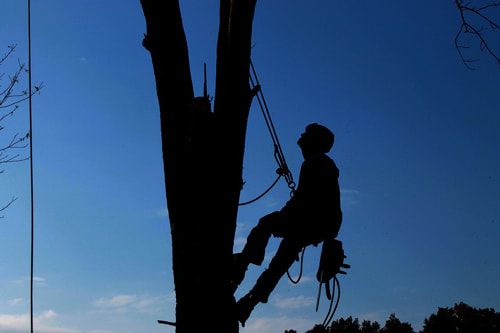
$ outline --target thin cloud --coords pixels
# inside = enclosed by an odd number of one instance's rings
[[[311,320],[306,318],[280,316],[282,317],[270,317],[250,318],[247,322],[245,328],[241,328],[240,331],[242,333],[270,333],[283,332],[286,330],[293,329],[299,332],[304,332],[312,328],[315,324],[315,322]]]
[[[0,333],[26,333],[30,331],[30,318],[29,314],[0,314]],[[42,333],[83,333],[74,329],[62,327],[53,321],[57,314],[52,310],[48,310],[35,317],[33,323],[36,328],[36,331]]]
[[[161,208],[157,210],[155,214],[157,216],[155,217],[162,218],[166,218],[168,217],[168,213],[169,213],[167,208],[165,207],[166,208]]]
[[[240,252],[243,248],[246,243],[246,238],[242,237],[237,237],[234,241],[234,251],[236,252]]]
[[[352,189],[341,189],[341,194],[347,194],[345,195],[352,194],[356,195],[360,193],[358,190]]]
[[[276,296],[273,300],[273,305],[276,307],[283,309],[296,309],[306,307],[308,307],[314,304],[314,299],[311,297],[306,297],[302,295],[294,297],[292,297],[284,298],[286,297]]]
[[[301,284],[308,283],[312,281],[316,281],[316,278],[312,276],[307,275],[302,275],[304,276],[301,276],[299,283],[298,281],[299,286]],[[289,283],[293,285],[296,285],[289,280],[288,281]]]
[[[356,205],[357,204],[359,200],[358,200],[360,193],[358,190],[352,189],[341,189],[341,202],[344,207],[345,205],[345,208],[349,208]]]
[[[112,308],[123,307],[128,305],[135,301],[135,295],[118,295],[108,298],[100,298],[95,301],[94,302],[94,306],[101,308]]]
[[[101,311],[110,311],[114,313],[126,313],[131,312],[154,313],[159,312],[166,303],[170,301],[172,297],[171,295],[161,296],[140,295],[130,294],[122,294],[104,298],[99,298],[93,302],[93,306]]]
[[[267,208],[273,208],[278,206],[279,204],[279,202],[274,198],[272,197],[267,200],[266,199],[265,206]]]
[[[51,319],[56,317],[57,315],[54,311],[49,309],[49,310],[42,312],[42,314],[37,318],[42,319]]]
[[[23,298],[13,298],[15,299],[11,299],[7,301],[8,305],[13,306],[19,305],[19,304],[23,302]]]
[[[38,276],[34,276],[33,279],[34,284],[35,284],[38,286],[47,286],[46,279],[42,277]],[[31,278],[29,277],[24,277],[11,281],[17,284],[23,284],[30,283]]]

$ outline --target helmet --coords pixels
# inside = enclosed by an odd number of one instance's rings
[[[298,143],[301,148],[312,151],[318,151],[322,153],[326,153],[329,152],[333,145],[334,141],[334,134],[326,127],[317,123],[310,123],[306,128],[304,133],[299,140]]]

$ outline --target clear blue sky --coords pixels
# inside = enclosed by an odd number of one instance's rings
[[[345,217],[340,236],[353,269],[341,277],[342,295],[338,316],[352,316],[384,322],[391,312],[419,329],[424,319],[438,308],[462,301],[474,306],[500,308],[500,153],[500,69],[492,59],[471,48],[482,59],[476,72],[465,69],[452,43],[460,22],[452,1],[315,1],[258,1],[255,15],[252,54],[291,169],[297,176],[302,159],[295,143],[303,127],[310,122],[324,123],[336,133],[336,143],[331,155],[341,170],[342,205]],[[36,235],[35,329],[41,333],[112,333],[167,332],[173,329],[156,324],[157,319],[174,320],[174,309],[169,228],[165,206],[158,107],[149,53],[141,47],[145,24],[139,1],[32,1],[33,81],[45,83],[43,93],[34,99],[34,140]],[[27,332],[29,304],[29,165],[25,162],[0,175],[0,203],[13,195],[19,198],[0,222],[0,333]],[[303,283],[293,286],[284,278],[267,304],[258,306],[242,333],[270,333],[292,328],[302,332],[322,320],[327,308],[324,302],[318,314],[314,310],[318,250],[307,250]],[[209,92],[213,95],[218,9],[217,1],[181,1],[195,87],[201,95],[203,62],[208,62]],[[271,144],[257,107],[250,116],[242,200],[253,196],[273,181],[275,168]],[[1,13],[0,48],[16,42],[19,47],[14,59],[27,61],[26,16],[24,1],[5,1]],[[259,202],[240,210],[235,251],[240,249],[247,234],[260,216],[279,208],[289,197],[284,183]],[[27,131],[26,108],[9,123],[9,130]],[[241,292],[249,288],[263,268],[252,268]],[[273,241],[267,251],[272,254],[278,243]]]

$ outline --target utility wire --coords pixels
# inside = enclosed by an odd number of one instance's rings
[[[29,115],[29,136],[30,150],[29,154],[30,158],[30,180],[31,214],[31,242],[30,265],[30,332],[33,333],[33,298],[34,276],[34,188],[33,165],[33,142],[32,119],[32,76],[31,53],[31,1],[28,0],[27,11],[28,9],[28,77]]]

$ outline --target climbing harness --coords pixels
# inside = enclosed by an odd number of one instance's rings
[[[278,136],[267,105],[253,62],[250,59],[250,66],[249,81],[252,93],[257,99],[259,107],[263,116],[274,146],[274,157],[278,165],[276,172],[278,176],[270,186],[262,193],[253,199],[245,202],[239,203],[239,206],[247,205],[251,203],[255,202],[267,194],[277,183],[282,176],[285,180],[290,191],[290,196],[294,195],[296,185],[291,172],[288,167]]]
[[[339,274],[346,274],[346,272],[341,269],[346,269],[350,268],[350,265],[344,263],[345,256],[341,241],[337,240],[333,236],[324,240],[321,253],[319,267],[316,276],[319,283],[316,305],[316,312],[318,312],[322,286],[325,283],[325,288],[326,296],[330,301],[329,309],[321,325],[326,328],[330,323],[338,307],[340,299],[340,283],[336,275]],[[337,295],[334,308],[333,305],[335,298],[335,289],[337,289]],[[333,280],[333,284],[330,288],[330,280]]]

